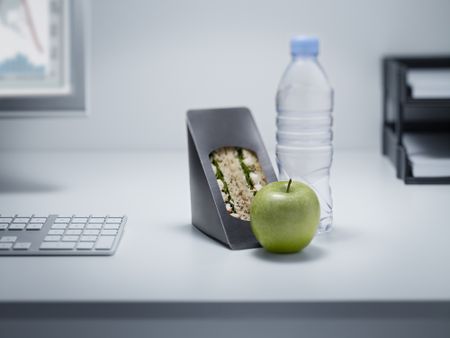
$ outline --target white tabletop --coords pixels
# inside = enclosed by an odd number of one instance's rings
[[[302,253],[291,255],[271,255],[260,249],[232,251],[206,237],[190,225],[189,176],[186,152],[91,153],[2,153],[0,165],[0,205],[2,214],[92,214],[129,215],[124,235],[115,256],[109,257],[0,257],[0,301],[122,301],[137,302],[194,301],[285,302],[362,301],[450,301],[450,223],[448,212],[450,205],[450,186],[405,185],[397,179],[390,163],[377,152],[338,152],[332,170],[332,186],[335,205],[335,230],[316,239]]]

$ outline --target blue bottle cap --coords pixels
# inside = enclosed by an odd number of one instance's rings
[[[291,52],[291,56],[317,56],[319,49],[319,42],[318,38],[310,36],[297,36],[292,38],[290,42]]]

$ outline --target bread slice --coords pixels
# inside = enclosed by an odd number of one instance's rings
[[[235,147],[224,147],[213,151],[210,155],[211,164],[216,177],[218,185],[221,190],[226,209],[231,216],[247,221],[250,221],[250,208],[253,197],[263,186],[267,184],[267,180],[263,172],[255,153],[247,149]]]

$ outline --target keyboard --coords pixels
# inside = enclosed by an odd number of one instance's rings
[[[84,217],[51,215],[47,216],[22,216],[18,215],[12,216],[0,215],[0,256],[63,255],[83,256],[90,255],[112,255],[116,250],[123,232],[124,227],[127,220],[127,216],[88,216]]]

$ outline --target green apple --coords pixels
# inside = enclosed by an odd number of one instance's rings
[[[264,248],[271,252],[278,253],[292,253],[300,251],[310,243],[316,232],[320,218],[320,205],[316,193],[306,184],[290,180],[289,182],[285,181],[273,182],[263,187],[255,196],[252,202],[250,215],[252,231],[257,239]]]

